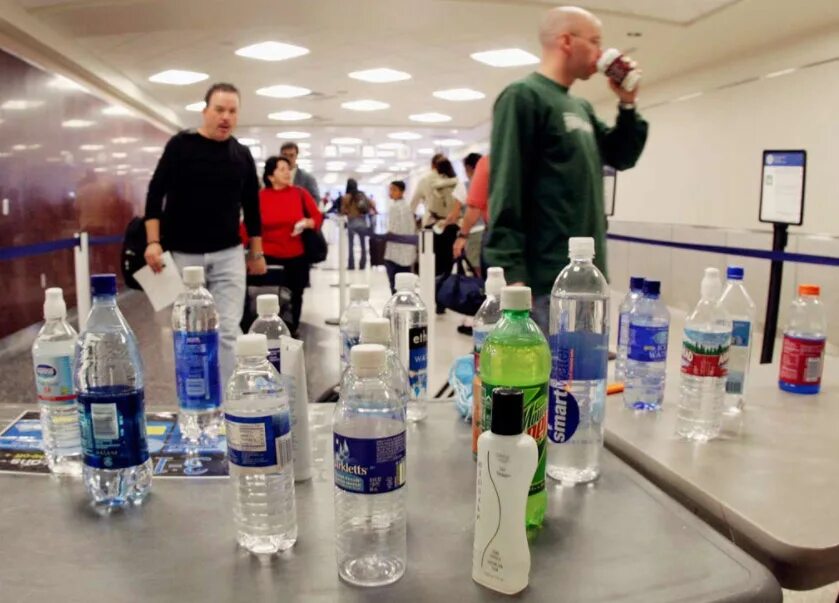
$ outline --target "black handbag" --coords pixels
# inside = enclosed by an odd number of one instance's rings
[[[328,244],[321,230],[317,228],[305,228],[301,234],[304,251],[304,256],[309,264],[316,264],[325,260],[328,252]],[[307,210],[304,197],[301,190],[300,197],[304,218],[311,218]]]
[[[483,280],[476,276],[466,276],[464,264],[468,267],[472,274],[476,274],[472,265],[464,255],[454,261],[457,267],[457,272],[438,276],[436,286],[436,304],[462,314],[470,316],[474,316],[486,298]]]

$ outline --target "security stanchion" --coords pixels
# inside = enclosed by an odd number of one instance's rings
[[[346,304],[346,288],[347,276],[346,272],[348,235],[347,230],[347,220],[346,216],[339,216],[337,219],[339,236],[338,237],[338,277],[339,299],[338,318],[328,318],[324,321],[327,325],[336,326],[340,324],[340,316]]]
[[[430,378],[435,338],[436,306],[436,290],[435,259],[433,245],[434,233],[430,230],[424,230],[420,232],[419,245],[419,270],[420,296],[426,306],[429,318],[427,331],[428,339],[427,355],[428,354],[427,364]],[[429,382],[429,392],[431,387]]]
[[[83,232],[73,234],[77,240],[77,244],[74,250],[75,285],[79,332],[84,331],[86,324],[91,305],[90,277],[89,258],[89,242],[88,233]]]

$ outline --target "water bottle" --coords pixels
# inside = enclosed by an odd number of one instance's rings
[[[237,541],[245,549],[255,554],[268,555],[290,548],[297,540],[297,531],[290,410],[288,395],[275,368],[269,363],[267,339],[263,334],[239,335],[236,344],[236,367],[227,385],[224,412],[230,481],[234,491],[234,519],[237,531]]]
[[[182,436],[191,443],[214,441],[218,438],[222,418],[221,413],[222,386],[219,365],[219,318],[212,295],[205,287],[204,267],[199,266],[186,266],[182,272],[185,289],[177,298],[174,304],[172,314],[176,384],[179,406],[178,422]]]
[[[626,377],[627,349],[627,345],[629,328],[629,322],[628,317],[635,305],[643,296],[644,277],[634,276],[630,278],[629,290],[623,299],[619,307],[618,316],[619,316],[617,346],[617,353],[614,376],[616,382],[624,382]]]
[[[487,273],[487,279],[485,285],[486,298],[475,315],[473,323],[473,357],[474,367],[473,390],[472,427],[472,450],[473,458],[477,460],[477,441],[482,432],[481,410],[482,406],[482,383],[480,377],[480,355],[484,341],[489,333],[502,316],[500,298],[501,290],[506,284],[503,267],[489,267]]]
[[[636,304],[629,316],[629,330],[627,344],[627,358],[624,400],[627,407],[634,410],[649,411],[660,410],[663,400],[666,377],[666,364],[670,318],[668,309],[660,299],[660,282],[646,280],[644,286],[644,295]]]
[[[45,295],[44,312],[45,323],[39,331],[32,348],[37,394],[40,411],[44,451],[49,468],[56,475],[80,476],[82,472],[82,461],[79,419],[76,394],[73,379],[73,357],[78,335],[66,319],[66,307],[61,288],[48,288]]]
[[[572,237],[569,241],[569,263],[559,274],[552,288],[549,331],[552,356],[552,367],[549,394],[547,431],[548,447],[546,472],[551,478],[570,484],[589,482],[597,478],[600,472],[600,452],[603,446],[606,387],[608,359],[610,289],[606,279],[593,263],[595,252],[594,238]]]
[[[732,320],[732,334],[728,365],[728,375],[726,383],[726,397],[724,414],[737,414],[744,408],[745,389],[749,368],[756,313],[756,306],[743,285],[744,269],[737,266],[728,266],[727,271],[727,285],[720,299],[720,304]]]
[[[380,344],[386,348],[386,367],[387,381],[393,389],[398,394],[400,399],[406,407],[410,398],[410,388],[408,374],[392,346],[390,322],[387,318],[369,317],[361,321],[360,344]],[[344,376],[348,375],[350,371],[345,371]]]
[[[405,489],[406,477],[406,418],[404,406],[386,380],[386,349],[380,345],[362,343],[351,350],[351,367],[334,412],[333,422],[336,552],[338,572],[341,579],[358,586],[378,586],[395,582],[404,574],[407,562]]]
[[[707,441],[719,435],[724,407],[728,357],[732,330],[731,320],[719,302],[722,289],[718,269],[706,267],[701,286],[701,298],[693,312],[687,319],[684,327],[681,360],[681,384],[676,423],[676,433],[683,438],[700,441]]]
[[[784,391],[800,394],[817,394],[820,390],[827,334],[827,322],[823,306],[819,300],[820,288],[815,285],[799,285],[799,298],[792,302],[787,323],[784,330],[783,343],[780,365],[779,386]]]
[[[409,375],[410,397],[407,409],[407,421],[415,422],[423,420],[427,416],[426,403],[428,392],[427,377],[428,343],[428,316],[426,306],[415,291],[416,275],[405,273],[397,273],[395,281],[396,293],[387,303],[383,311],[383,317],[390,320],[394,347],[399,358]]]
[[[350,288],[349,301],[340,318],[341,352],[341,372],[345,370],[349,364],[350,349],[359,343],[360,333],[360,322],[367,317],[377,317],[378,315],[369,302],[370,285],[360,284],[352,284]]]
[[[266,336],[268,349],[268,360],[280,374],[281,372],[281,350],[280,337],[284,335],[291,337],[291,332],[279,314],[280,307],[278,295],[274,294],[263,294],[257,296],[257,318],[252,324],[249,330],[249,334],[262,334]]]
[[[116,300],[117,285],[114,273],[91,276],[92,306],[85,329],[81,334],[76,347],[75,364],[75,382],[82,442],[84,483],[94,503],[106,507],[118,507],[142,502],[151,489],[152,467],[147,443],[144,398],[143,364],[136,338],[119,309]]]

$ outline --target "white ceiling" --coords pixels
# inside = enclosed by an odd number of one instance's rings
[[[543,0],[241,0],[236,3],[225,0],[19,0],[14,2],[39,21],[127,77],[150,96],[175,111],[182,127],[198,125],[200,115],[183,110],[185,105],[199,101],[210,81],[233,81],[243,92],[239,136],[257,137],[268,154],[278,151],[277,131],[291,130],[309,131],[316,171],[323,173],[322,149],[333,136],[354,136],[373,144],[387,141],[387,132],[410,130],[422,134],[424,139],[411,143],[409,157],[426,162],[413,151],[434,145],[434,139],[457,137],[469,142],[485,133],[494,98],[505,85],[533,70],[532,66],[498,70],[471,60],[471,52],[516,46],[539,55],[536,32],[543,11],[556,3]],[[809,0],[795,4],[784,0],[580,0],[579,4],[595,11],[604,23],[604,44],[630,50],[644,69],[647,86],[679,72],[762,47],[780,38],[800,35],[838,17],[836,0]],[[270,39],[309,48],[310,54],[283,62],[265,62],[235,56],[235,49]],[[390,84],[372,84],[349,79],[348,72],[384,66],[409,72],[413,79]],[[185,69],[209,73],[209,81],[181,87],[150,83],[148,76],[167,69]],[[256,96],[256,89],[277,84],[301,86],[314,90],[311,96],[286,100]],[[485,92],[483,100],[458,103],[433,98],[432,91],[465,86]],[[390,103],[388,110],[364,113],[341,109],[341,102],[368,98]],[[452,115],[452,121],[437,127],[421,127],[407,119],[410,114],[432,111]],[[596,102],[609,93],[600,77],[574,87],[575,92]],[[313,113],[311,121],[279,123],[268,119],[267,114],[288,108]]]

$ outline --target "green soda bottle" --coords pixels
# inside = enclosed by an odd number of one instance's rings
[[[551,369],[551,355],[548,343],[540,329],[530,317],[531,301],[530,287],[508,286],[501,290],[502,317],[487,336],[480,353],[480,375],[482,382],[482,401],[481,432],[490,429],[492,412],[492,393],[495,388],[502,387],[520,389],[524,395],[523,429],[535,439],[539,454],[537,468],[531,483],[526,511],[526,525],[529,536],[542,526],[547,504],[547,493],[545,487],[548,386]]]

